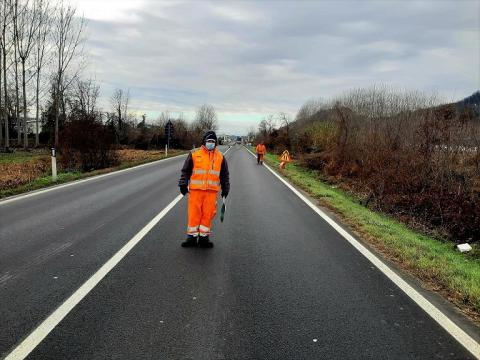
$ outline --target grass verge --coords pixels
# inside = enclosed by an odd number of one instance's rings
[[[30,182],[13,188],[5,189],[0,189],[0,199],[10,196],[18,195],[23,193],[73,181],[124,169],[163,159],[164,159],[187,153],[187,151],[177,151],[171,150],[167,157],[160,155],[157,157],[150,157],[137,160],[122,161],[120,165],[114,167],[91,171],[89,172],[59,172],[57,182],[53,183],[50,175],[37,178]],[[10,162],[25,162],[33,160],[31,156],[21,154],[16,156],[12,155],[8,161],[2,157],[5,163]]]
[[[343,191],[321,181],[315,172],[291,162],[281,173],[293,183],[307,192],[318,200],[320,204],[334,212],[363,239],[379,252],[395,262],[403,269],[421,279],[427,288],[441,293],[479,324],[480,320],[480,259],[478,247],[472,253],[461,254],[453,249],[453,243],[443,242],[410,229],[405,225],[389,217],[371,210],[360,204],[358,200]],[[275,155],[268,154],[265,159],[268,164],[278,168],[279,160]]]
[[[40,150],[35,150],[27,152],[28,151],[18,151],[11,153],[2,153],[0,156],[0,164],[9,164],[16,163],[18,164],[27,162],[41,158],[48,157],[51,155],[48,151],[42,149]]]

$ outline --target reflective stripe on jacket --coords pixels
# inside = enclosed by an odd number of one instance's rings
[[[217,149],[209,152],[203,145],[200,149],[192,153],[193,167],[192,173],[189,184],[190,189],[220,191],[220,174],[223,158],[222,153]]]

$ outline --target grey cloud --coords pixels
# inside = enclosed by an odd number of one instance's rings
[[[465,96],[479,87],[479,36],[480,6],[478,1],[254,1],[198,1],[170,3],[166,6],[160,6],[158,1],[151,0],[143,7],[134,11],[138,22],[125,22],[89,21],[89,28],[93,67],[104,85],[104,95],[115,86],[132,89],[132,99],[158,105],[158,111],[166,110],[169,106],[192,111],[201,103],[208,102],[225,112],[246,113],[265,113],[273,110],[293,112],[306,100],[312,97],[330,97],[352,87],[369,86],[379,82],[422,90],[434,89],[448,95]],[[473,58],[470,62],[457,64],[458,59]]]

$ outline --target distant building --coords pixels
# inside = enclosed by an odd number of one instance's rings
[[[219,135],[218,138],[219,144],[227,144],[233,141],[230,135],[221,134],[223,135]]]
[[[35,118],[27,117],[27,133],[30,134],[36,134],[36,120]],[[40,119],[39,118],[38,131],[40,134],[42,131],[42,123]]]

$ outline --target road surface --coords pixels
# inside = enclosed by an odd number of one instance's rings
[[[292,192],[264,167],[258,165],[244,147],[234,146],[226,155],[230,167],[231,187],[225,223],[215,220],[212,249],[180,248],[185,230],[186,199],[180,200],[145,236],[66,316],[30,353],[28,359],[474,359],[472,355]],[[177,183],[183,156],[0,205],[0,358],[6,357],[30,333],[178,195]]]

